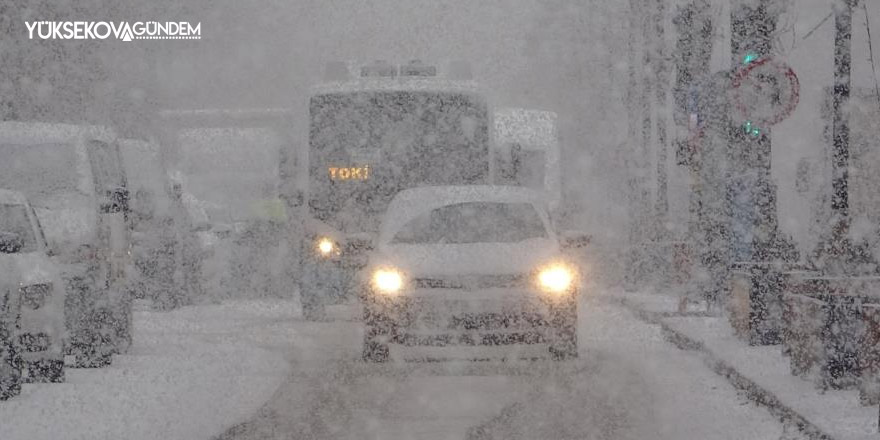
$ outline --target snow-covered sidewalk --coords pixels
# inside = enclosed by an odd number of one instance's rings
[[[289,373],[289,364],[277,346],[261,346],[260,341],[270,340],[268,326],[299,314],[293,302],[248,301],[205,306],[193,306],[166,313],[136,311],[134,319],[135,331],[134,345],[129,354],[114,357],[112,365],[101,369],[67,369],[66,384],[25,384],[21,395],[0,404],[0,440],[110,439],[207,439],[218,435],[230,426],[251,416],[274,392]]]
[[[789,359],[781,354],[780,346],[751,346],[737,338],[725,317],[691,316],[675,316],[678,304],[677,297],[661,293],[646,294],[617,292],[619,298],[624,304],[657,322],[690,347],[703,351],[716,369],[727,370],[727,374],[733,381],[748,382],[760,396],[755,398],[776,399],[775,405],[802,418],[820,431],[813,433],[820,437],[824,435],[837,440],[859,440],[880,438],[878,431],[878,408],[874,406],[866,407],[860,405],[857,390],[819,390],[812,381],[789,374]]]

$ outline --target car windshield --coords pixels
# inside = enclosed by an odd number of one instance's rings
[[[9,189],[25,193],[32,203],[38,203],[44,199],[58,194],[71,193],[78,190],[78,178],[75,145],[63,143],[29,144],[0,143],[0,188]]]
[[[0,234],[15,234],[22,242],[22,247],[19,252],[26,253],[37,251],[38,243],[28,216],[26,205],[16,204],[0,204]]]
[[[95,174],[95,184],[103,191],[118,188],[122,188],[126,186],[126,180],[124,175],[123,166],[119,150],[118,145],[96,140],[88,141],[89,157],[91,166]]]
[[[545,225],[534,206],[528,203],[467,202],[444,206],[425,213],[406,223],[393,237],[391,244],[462,244],[485,243],[515,243],[530,239],[549,237]]]

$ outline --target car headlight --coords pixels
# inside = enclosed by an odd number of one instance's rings
[[[544,291],[551,293],[557,294],[566,292],[570,290],[574,284],[576,276],[575,271],[566,265],[562,264],[554,264],[544,268],[539,271],[537,279],[540,288]]]
[[[338,247],[336,243],[331,239],[327,237],[321,237],[317,240],[315,250],[316,248],[317,253],[323,257],[329,257],[338,254]]]
[[[402,273],[396,269],[386,268],[378,269],[373,273],[372,284],[375,291],[382,294],[390,296],[395,296],[402,290],[404,282]]]
[[[40,284],[35,284],[23,286],[20,288],[21,298],[21,304],[33,310],[36,310],[44,306],[52,291],[52,283],[38,283]]]

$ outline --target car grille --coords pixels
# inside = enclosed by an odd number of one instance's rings
[[[48,334],[44,333],[26,333],[21,335],[20,336],[19,341],[22,348],[26,352],[40,352],[48,350],[50,345],[50,338]]]
[[[538,313],[520,312],[518,313],[468,313],[452,316],[447,322],[449,330],[490,330],[516,328],[531,327],[537,327],[545,324],[543,317]]]
[[[525,287],[528,283],[528,277],[523,274],[506,274],[504,275],[473,275],[450,277],[420,277],[413,280],[415,287],[419,289],[455,289],[472,290],[490,288],[508,288]]]
[[[529,344],[546,343],[546,337],[538,331],[532,330],[528,331],[499,333],[449,333],[429,335],[405,334],[400,334],[395,342],[405,346],[413,347],[418,346],[441,347],[449,345],[482,346],[492,346],[518,344]]]
[[[52,285],[47,283],[38,283],[40,284],[35,284],[24,286],[20,289],[21,295],[21,301],[23,305],[33,310],[38,310],[43,306],[51,295],[52,291]]]
[[[368,253],[367,244],[357,241],[345,243],[343,246],[341,258],[338,260],[340,265],[343,267],[351,269],[360,269],[366,266]]]

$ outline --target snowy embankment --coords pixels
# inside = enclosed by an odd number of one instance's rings
[[[584,298],[580,305],[579,328],[580,359],[571,365],[554,373],[552,369],[545,373],[546,381],[536,384],[528,398],[510,405],[496,417],[468,431],[468,440],[488,440],[516,438],[541,439],[626,439],[778,440],[784,432],[784,428],[775,417],[758,407],[749,404],[737,389],[705,367],[701,358],[666,343],[661,329],[640,320],[629,310],[613,303],[608,297],[618,293],[612,290]]]
[[[289,365],[279,347],[261,347],[259,343],[268,332],[268,325],[281,320],[288,320],[299,313],[293,303],[249,301],[207,306],[193,306],[167,313],[135,311],[135,342],[129,354],[114,357],[112,365],[101,369],[67,369],[67,383],[26,385],[20,396],[0,404],[0,440],[72,439],[205,439],[214,437],[230,426],[251,416],[274,392],[289,373]]]
[[[703,352],[715,370],[733,382],[735,386],[747,390],[751,398],[759,400],[773,412],[801,426],[814,438],[829,438],[837,440],[877,439],[877,406],[860,406],[857,390],[820,390],[813,381],[791,375],[788,358],[783,356],[779,346],[750,346],[736,337],[726,318],[701,316],[672,316],[677,305],[677,297],[661,294],[625,294],[621,292],[620,299],[627,305],[641,312],[642,316],[664,327],[679,344]]]

